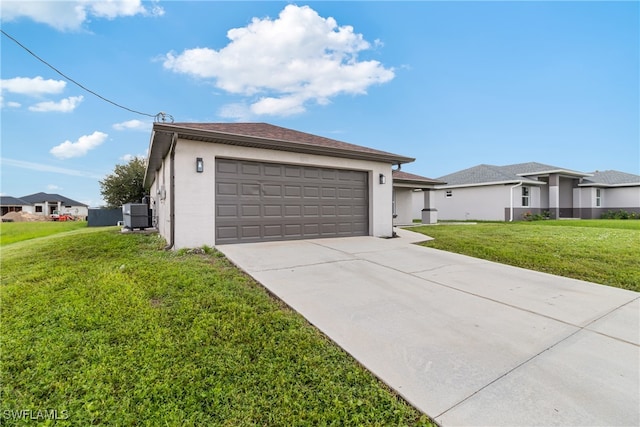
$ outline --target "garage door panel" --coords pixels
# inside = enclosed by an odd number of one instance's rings
[[[234,218],[238,216],[237,207],[236,205],[218,205],[217,208],[217,215],[221,217],[229,217]]]
[[[304,198],[318,198],[320,194],[320,188],[316,186],[305,186],[304,189],[303,194]]]
[[[284,214],[285,217],[300,218],[302,215],[302,206],[300,205],[285,205],[285,209]]]
[[[265,218],[274,217],[278,218],[282,217],[283,213],[282,210],[282,206],[278,205],[264,205],[264,216]]]
[[[298,185],[285,185],[284,192],[285,197],[300,198],[302,194],[302,186]]]
[[[317,168],[311,168],[307,167],[303,169],[303,174],[304,178],[313,179],[319,179],[320,177],[320,170]]]
[[[368,234],[368,174],[364,172],[304,166],[221,159],[216,159],[216,244],[279,240]]]
[[[241,192],[242,196],[259,196],[260,194],[260,186],[261,185],[252,183],[253,184],[243,183],[241,185]]]
[[[263,184],[262,187],[262,192],[263,196],[268,197],[275,197],[279,198],[281,197],[283,193],[282,189],[282,185],[278,184]]]
[[[241,211],[242,213],[241,218],[250,218],[252,217],[259,218],[260,216],[261,205],[248,205],[244,204],[246,205],[242,205]]]
[[[252,175],[259,176],[260,174],[260,168],[259,164],[251,163],[242,163],[241,166],[241,170],[243,175]]]
[[[218,195],[228,195],[237,196],[238,194],[237,184],[233,183],[227,183],[218,183],[216,191]]]

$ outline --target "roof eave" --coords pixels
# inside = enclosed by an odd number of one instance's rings
[[[159,169],[170,148],[171,137],[159,139],[159,135],[172,135],[177,132],[179,138],[198,141],[250,147],[328,156],[362,160],[377,161],[396,165],[413,162],[415,158],[407,157],[388,153],[368,152],[332,147],[325,147],[312,144],[228,133],[216,131],[180,127],[156,123],[153,127],[149,150],[149,159],[145,176],[144,185],[149,187],[153,182],[152,174]]]
[[[594,175],[586,173],[576,171],[561,169],[556,169],[554,170],[546,170],[527,173],[520,173],[516,175],[520,176],[541,175],[557,174],[570,176],[575,177],[589,177]]]
[[[610,188],[629,187],[640,186],[640,182],[636,182],[638,183],[623,183],[617,184],[595,183],[586,183],[578,184],[578,187],[593,187],[606,188]]]
[[[510,181],[503,181],[485,182],[479,183],[461,184],[457,184],[437,185],[435,189],[449,189],[458,188],[475,187],[499,185],[510,185],[508,184],[517,185],[519,184],[524,185],[540,185],[538,186],[548,185],[544,182],[540,181],[508,180]]]

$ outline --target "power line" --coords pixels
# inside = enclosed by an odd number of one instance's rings
[[[168,121],[173,122],[173,117],[167,113],[161,112],[155,115],[142,112],[132,109],[112,101],[89,89],[80,83],[65,74],[36,54],[2,29],[0,29],[0,32],[5,36],[10,39],[38,60],[46,65],[64,78],[97,97],[119,108],[126,110],[130,112],[149,117],[154,118],[155,121],[160,122],[158,121],[164,122]]]

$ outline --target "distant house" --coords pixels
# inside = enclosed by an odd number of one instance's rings
[[[69,214],[78,217],[86,217],[88,214],[88,205],[79,202],[64,196],[57,194],[50,194],[41,192],[21,197],[18,199],[27,203],[27,205],[23,205],[22,211],[45,216],[49,216],[56,211],[61,214]],[[4,203],[3,205],[3,213],[4,211]]]
[[[0,216],[4,216],[6,214],[10,212],[31,212],[32,207],[29,202],[25,201],[21,199],[9,196],[0,196],[0,209],[1,211]]]
[[[398,170],[393,170],[392,174],[393,180],[393,209],[394,225],[411,225],[416,218],[426,224],[436,224],[438,217],[434,202],[433,192],[436,184],[444,184],[443,181],[436,180]]]
[[[441,220],[489,220],[510,221],[523,219],[524,215],[548,213],[551,218],[599,218],[604,211],[621,209],[630,212],[640,212],[640,176],[616,171],[610,171],[587,173],[534,162],[501,166],[482,164],[437,178],[447,184],[437,185],[435,205]]]

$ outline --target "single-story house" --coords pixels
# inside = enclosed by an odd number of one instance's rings
[[[436,187],[436,200],[435,204],[440,220],[490,220],[507,221],[520,220],[529,214],[548,214],[550,218],[599,218],[603,211],[623,209],[632,212],[640,212],[640,176],[614,171],[587,173],[534,162],[501,166],[482,164],[437,178],[447,183]]]
[[[144,185],[149,189],[154,221],[169,247],[178,248],[235,243],[366,235],[388,237],[393,235],[393,168],[415,159],[264,123],[154,123],[151,136]]]
[[[438,222],[437,210],[434,206],[434,189],[436,184],[445,184],[444,182],[398,170],[393,170],[393,207],[394,225],[400,226],[413,224],[414,220],[420,220],[425,224],[434,224]]]
[[[88,205],[76,201],[67,197],[56,194],[50,194],[41,192],[17,198],[3,195],[0,199],[0,204],[2,216],[9,212],[23,212],[48,217],[56,211],[62,214],[69,214],[78,217],[86,217],[88,213]]]
[[[32,207],[30,203],[18,198],[13,197],[9,196],[0,196],[0,209],[1,211],[0,216],[4,216],[6,214],[10,212],[29,212]]]

